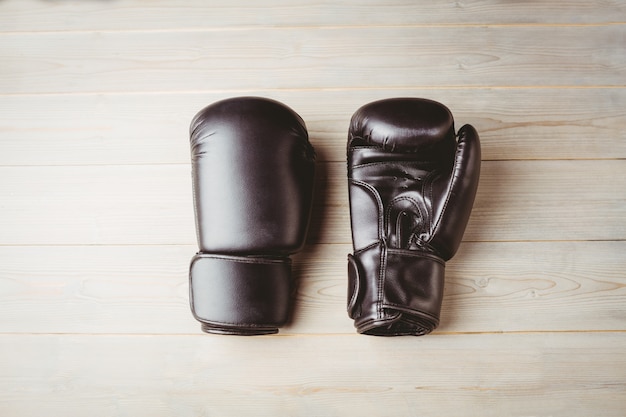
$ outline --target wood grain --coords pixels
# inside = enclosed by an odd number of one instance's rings
[[[259,90],[213,93],[209,92],[158,94],[34,95],[18,96],[0,95],[0,165],[97,165],[189,163],[188,128],[191,117],[204,106],[221,99],[239,95],[268,96],[289,105],[304,118],[319,161],[345,162],[345,147],[350,117],[359,107],[372,101],[392,97],[422,97],[434,99],[448,106],[453,113],[458,127],[466,123],[474,125],[481,135],[483,160],[568,159],[603,159],[626,158],[626,88],[550,89],[540,88],[518,89],[450,89],[347,90],[337,91],[329,90],[300,92],[272,90]]]
[[[112,246],[0,246],[0,328],[4,333],[149,334],[198,334],[199,325],[191,316],[188,303],[188,264],[196,249],[196,245]],[[458,253],[447,265],[442,322],[436,333],[571,331],[625,331],[626,314],[623,305],[626,294],[625,261],[626,242],[582,242],[465,242]],[[298,280],[298,290],[292,305],[292,319],[280,334],[354,334],[352,323],[345,311],[347,288],[346,255],[351,252],[351,244],[306,245],[302,252],[294,257],[294,275]]]
[[[626,42],[623,27],[619,25],[606,26],[544,27],[400,27],[308,28],[270,28],[227,31],[200,31],[51,33],[41,36],[36,33],[6,33],[1,35],[0,57],[4,70],[0,82],[0,90],[7,94],[197,91],[271,88],[292,89],[347,88],[401,88],[443,86],[483,87],[488,86],[623,86],[626,57],[622,52]]]
[[[255,416],[298,415],[304,416],[387,415],[391,406],[395,415],[452,416],[495,416],[563,415],[586,417],[589,410],[600,410],[603,416],[622,417],[626,398],[626,364],[623,351],[626,346],[626,333],[573,334],[543,334],[430,336],[425,338],[373,338],[365,336],[271,337],[250,338],[199,336],[170,336],[0,335],[0,368],[4,371],[0,383],[0,412],[6,415],[37,415],[44,411],[52,415],[83,416],[87,409],[92,416],[131,415],[169,416],[224,415]]]
[[[182,0],[152,0],[149,7],[134,0],[117,0],[112,8],[107,2],[91,1],[70,2],[26,0],[5,0],[0,18],[0,31],[25,31],[164,30],[216,29],[275,26],[346,26],[455,24],[459,25],[478,24],[605,24],[623,20],[626,10],[623,1],[593,1],[569,0],[565,5],[561,2],[531,1],[512,1],[502,2],[433,0],[426,2],[399,0],[392,2],[381,0],[344,0],[331,2],[304,0],[278,0],[264,1],[262,6],[254,0],[211,1],[210,5]],[[50,19],[51,15],[63,16],[63,19]]]

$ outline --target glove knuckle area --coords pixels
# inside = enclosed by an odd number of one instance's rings
[[[406,152],[427,152],[433,157],[439,156],[444,149],[446,154],[450,153],[450,143],[455,141],[453,116],[448,108],[440,103],[431,100],[418,98],[391,98],[373,102],[363,106],[356,111],[352,118],[350,128],[351,146],[362,146],[366,145],[375,146],[387,151]]]
[[[196,114],[190,124],[190,139],[193,147],[195,143],[201,144],[206,137],[218,134],[217,138],[237,137],[240,133],[255,136],[257,140],[266,141],[274,141],[277,132],[284,132],[287,136],[292,135],[297,138],[308,138],[306,126],[302,118],[293,110],[284,104],[268,98],[244,96],[245,97],[233,97],[215,102],[205,107]],[[274,135],[266,136],[259,134],[265,131],[272,131]]]
[[[301,248],[305,240],[312,204],[314,183],[315,155],[302,120],[293,110],[278,102],[269,99],[253,97],[237,97],[215,103],[202,110],[192,124],[192,175],[194,187],[194,204],[200,250],[208,252],[228,252],[293,253]]]

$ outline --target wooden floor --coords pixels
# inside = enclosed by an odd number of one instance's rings
[[[5,0],[0,1],[0,416],[409,416],[624,417],[626,408],[626,1],[268,0],[150,0],[81,1]],[[361,104],[398,95],[440,100],[452,110],[458,126],[471,122],[482,135],[483,169],[476,204],[459,253],[448,265],[441,326],[431,336],[380,338],[357,335],[346,313],[346,255],[351,250],[344,147],[350,116]],[[300,283],[291,323],[279,335],[245,338],[202,334],[188,307],[188,264],[196,248],[187,128],[194,113],[214,100],[241,95],[259,95],[281,100],[303,116],[318,154],[315,213],[306,249],[294,259]]]

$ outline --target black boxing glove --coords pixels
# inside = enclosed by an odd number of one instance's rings
[[[205,108],[196,115],[190,126],[190,136],[195,216],[199,251],[192,259],[190,267],[190,305],[195,318],[202,323],[202,330],[209,333],[251,335],[276,333],[287,320],[293,286],[290,255],[300,250],[305,242],[312,204],[315,152],[309,141],[305,123],[293,110],[276,101],[253,97],[241,97],[220,101]]]
[[[350,211],[354,254],[348,256],[348,313],[359,333],[388,336],[428,334],[438,326],[443,293],[445,264],[457,251],[470,216],[478,184],[481,158],[479,136],[471,125],[464,125],[455,136],[453,116],[446,107],[434,101],[412,98],[396,98],[373,102],[360,108],[352,117],[347,147]]]

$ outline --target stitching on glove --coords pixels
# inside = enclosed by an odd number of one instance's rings
[[[282,264],[291,263],[291,259],[287,257],[283,259],[254,258],[242,258],[236,257],[218,256],[210,254],[199,254],[197,259],[213,259],[224,260],[233,262],[238,263],[261,264]]]

